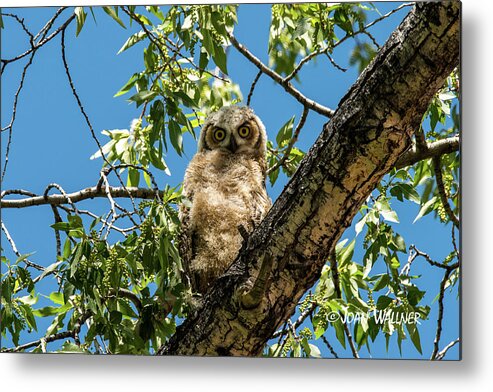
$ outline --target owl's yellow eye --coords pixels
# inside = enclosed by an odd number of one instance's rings
[[[250,128],[248,126],[244,125],[238,129],[238,133],[240,137],[245,138],[249,136],[250,134]]]
[[[224,130],[219,128],[217,128],[214,132],[214,139],[219,142],[225,139],[226,134]]]

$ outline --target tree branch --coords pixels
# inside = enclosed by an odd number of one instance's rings
[[[460,143],[459,136],[454,136],[446,139],[439,140],[434,142],[428,143],[425,148],[419,148],[415,145],[408,151],[401,156],[395,166],[398,169],[413,165],[418,162],[427,159],[458,151],[460,147]]]
[[[43,196],[35,196],[22,199],[12,200],[6,200],[2,199],[0,202],[0,208],[20,208],[43,205],[58,205],[75,203],[85,200],[97,197],[107,197],[106,190],[95,186],[94,187],[86,188],[82,190],[64,195],[62,194],[55,194]],[[113,198],[128,198],[129,193],[133,198],[144,199],[154,199],[156,196],[156,192],[152,189],[132,187],[111,187],[110,185],[109,190]],[[160,196],[163,197],[163,192],[160,190]]]
[[[88,311],[78,319],[73,329],[69,331],[60,332],[37,340],[32,342],[28,343],[9,349],[2,350],[2,352],[17,352],[25,350],[30,348],[35,347],[43,343],[49,343],[58,340],[70,338],[76,339],[81,328],[84,323],[88,318],[92,316],[92,312]]]
[[[303,105],[316,112],[330,118],[335,114],[333,110],[322,105],[306,97],[289,82],[280,75],[265,65],[242,44],[238,42],[232,33],[228,33],[228,37],[235,48],[245,57],[261,71],[283,87],[286,92],[291,95]]]
[[[254,230],[237,258],[223,276],[216,280],[207,294],[200,309],[177,328],[175,335],[157,353],[163,355],[259,355],[276,330],[293,314],[300,298],[317,281],[329,255],[345,229],[349,226],[360,207],[385,175],[393,168],[401,154],[409,148],[414,130],[418,128],[430,101],[459,62],[460,2],[419,2],[393,34],[341,101],[339,108],[302,161],[298,169],[261,224]],[[239,288],[258,274],[266,254],[272,255],[272,268],[262,301],[253,309],[242,309],[237,293]],[[233,44],[262,70],[263,65],[232,38]]]

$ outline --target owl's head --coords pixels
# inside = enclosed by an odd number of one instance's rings
[[[218,149],[231,154],[246,154],[265,158],[266,152],[266,142],[267,140],[265,128],[260,119],[256,116],[251,108],[239,106],[227,106],[222,108],[218,111],[209,115],[204,124],[201,131],[198,146],[198,152],[204,152]]]

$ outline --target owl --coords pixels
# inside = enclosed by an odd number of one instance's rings
[[[263,124],[249,107],[229,106],[222,108],[208,117],[202,127],[198,143],[198,150],[190,162],[184,176],[183,191],[185,202],[180,205],[179,215],[182,226],[180,242],[180,253],[193,292],[205,294],[213,281],[225,272],[237,256],[242,244],[245,234],[252,232],[255,227],[265,216],[271,205],[271,201],[267,194],[265,183],[266,177],[266,132]]]

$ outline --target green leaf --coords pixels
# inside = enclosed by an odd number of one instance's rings
[[[154,91],[144,90],[145,91],[141,91],[129,98],[129,101],[133,101],[136,102],[138,108],[142,103],[147,102],[149,102],[156,97],[158,93]]]
[[[280,129],[277,134],[276,139],[277,144],[280,148],[281,147],[287,144],[292,137],[294,121],[295,117],[294,114]]]
[[[162,170],[166,170],[166,166],[164,162],[163,158],[155,148],[151,147],[149,151],[150,156],[150,160],[153,165],[154,166],[158,169]]]
[[[38,317],[46,317],[58,314],[60,309],[60,307],[46,306],[47,307],[40,308],[33,311],[33,314]]]
[[[343,347],[344,348],[346,348],[346,342],[345,337],[344,328],[340,319],[339,319],[331,324],[334,326],[336,334],[336,337],[340,343]]]
[[[56,230],[69,231],[70,229],[70,224],[66,222],[58,222],[51,225],[49,226]]]
[[[380,211],[381,214],[385,220],[392,222],[399,223],[399,220],[396,212],[392,210],[390,211]]]
[[[181,30],[188,30],[192,28],[194,23],[192,18],[192,14],[190,14],[185,17],[185,18],[182,25],[181,26]]]
[[[420,219],[422,217],[426,215],[433,210],[433,206],[437,199],[436,196],[434,196],[423,205],[421,207],[418,214],[414,220],[413,223],[414,223]]]
[[[122,27],[125,29],[126,29],[126,27],[119,17],[118,14],[118,9],[117,7],[103,6],[103,10],[111,17]]]
[[[45,269],[40,276],[39,275],[38,281],[42,279],[47,275],[51,273],[56,270],[58,266],[62,263],[62,261],[58,261],[54,263],[53,263],[47,267]]]
[[[87,15],[88,14],[84,11],[83,7],[76,7],[74,11],[74,12],[76,16],[76,36],[78,36],[82,29],[84,25]]]
[[[378,291],[388,286],[390,282],[390,278],[389,275],[385,274],[383,274],[375,284],[373,288],[373,291]]]
[[[406,247],[404,238],[399,234],[396,233],[395,237],[393,241],[396,247],[396,250],[405,253],[407,249]]]
[[[122,320],[122,313],[116,310],[114,310],[110,312],[110,322],[113,324],[120,324]]]
[[[216,45],[212,57],[215,63],[224,74],[228,75],[227,64],[227,58],[226,53],[224,49],[221,45]]]
[[[405,198],[418,204],[420,203],[420,198],[418,193],[412,186],[412,185],[405,183],[398,183],[397,185],[390,190],[390,193],[395,196],[392,191],[396,188],[400,189],[400,190]]]
[[[422,354],[422,350],[421,346],[420,337],[418,329],[415,324],[406,324],[406,327],[409,333],[411,340],[413,344],[420,354]]]
[[[64,244],[62,255],[63,259],[68,259],[71,253],[72,248],[71,247],[71,242],[69,237],[67,237]]]
[[[202,51],[202,48],[200,52],[199,63],[200,73],[202,76],[203,70],[205,70],[207,68],[209,61],[209,56],[206,50],[204,48]]]
[[[174,119],[169,119],[168,125],[169,135],[170,140],[177,153],[181,156],[183,151],[183,140],[181,128],[178,124]]]
[[[139,31],[128,38],[127,40],[119,50],[116,54],[119,54],[133,46],[144,39],[146,37],[146,33],[143,31]]]
[[[20,256],[16,259],[15,264],[18,264],[34,254],[35,254],[35,252],[31,252],[33,253],[24,254]]]
[[[322,358],[321,352],[319,348],[316,346],[312,344],[309,344],[310,352],[310,356],[314,358]]]
[[[18,300],[24,304],[28,305],[32,305],[36,304],[38,300],[38,296],[33,297],[32,295],[28,295],[28,296],[19,297]]]
[[[37,325],[34,316],[33,312],[30,306],[26,305],[21,305],[21,308],[27,322],[30,328],[36,331],[37,331]]]
[[[279,176],[280,170],[278,167],[276,170],[269,172],[268,177],[269,175],[269,179],[271,186],[273,186],[277,180],[278,176]]]
[[[134,318],[137,318],[138,316],[132,308],[127,302],[125,299],[119,298],[117,304],[117,310],[123,314],[123,315]]]
[[[133,88],[137,81],[138,74],[133,74],[131,78],[129,79],[125,85],[120,88],[120,90],[112,97],[117,97],[122,95],[125,94]]]
[[[89,354],[89,352],[85,349],[76,345],[76,344],[69,342],[71,341],[65,341],[60,350],[56,351],[58,353],[80,353]]]
[[[132,167],[129,167],[128,169],[127,184],[128,187],[138,187],[140,179],[140,171]]]
[[[49,299],[56,304],[60,305],[64,305],[65,303],[64,296],[63,298],[63,293],[57,292],[53,292],[49,295]]]
[[[354,252],[355,243],[355,239],[353,239],[349,244],[347,247],[343,248],[343,249],[340,254],[339,265],[341,268],[350,262],[351,262]]]
[[[382,310],[387,308],[393,301],[393,299],[387,296],[383,295],[379,297],[377,301],[377,306],[376,306],[378,310]]]
[[[355,225],[355,229],[356,235],[357,237],[360,232],[361,232],[363,228],[366,223],[368,216],[368,214],[365,214],[361,220]]]

